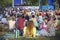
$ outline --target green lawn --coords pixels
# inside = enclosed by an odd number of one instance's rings
[[[56,36],[54,37],[37,37],[33,38],[29,37],[24,37],[20,36],[19,38],[7,37],[4,38],[11,40],[60,40],[60,29],[58,30],[56,30]]]

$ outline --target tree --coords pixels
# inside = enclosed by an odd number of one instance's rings
[[[59,9],[60,7],[60,0],[57,0],[59,5]]]
[[[38,1],[36,0],[31,0],[32,5],[35,5],[33,6],[37,5]]]
[[[47,5],[47,1],[46,0],[42,0],[42,4],[45,5]]]
[[[39,0],[23,0],[27,3],[25,4],[29,4],[31,6],[35,6],[39,4]]]
[[[0,5],[1,7],[6,6],[4,7],[11,6],[12,6],[12,0],[0,0]]]

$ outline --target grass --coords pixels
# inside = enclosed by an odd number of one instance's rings
[[[11,37],[5,39],[12,40],[60,40],[60,29],[58,30],[56,30],[56,36],[54,37],[41,37],[41,36],[33,38],[34,37],[24,37],[20,36],[19,38],[15,38]]]

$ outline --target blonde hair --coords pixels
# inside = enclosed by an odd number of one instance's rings
[[[27,30],[26,28],[27,31],[25,32],[30,33],[27,35],[32,35],[33,34],[32,30],[33,30],[34,25],[33,21],[29,21],[28,25],[27,26]]]
[[[27,28],[30,32],[34,26],[34,25],[33,21],[29,21],[27,27]]]

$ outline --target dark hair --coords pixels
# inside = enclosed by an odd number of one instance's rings
[[[50,18],[49,17],[48,12],[47,14],[46,12],[46,17]]]
[[[51,20],[47,17],[46,17],[43,19],[49,21]]]
[[[53,18],[53,20],[56,20],[56,18]]]
[[[33,18],[36,16],[32,15],[32,19]]]
[[[41,15],[41,14],[42,13],[38,14]]]

